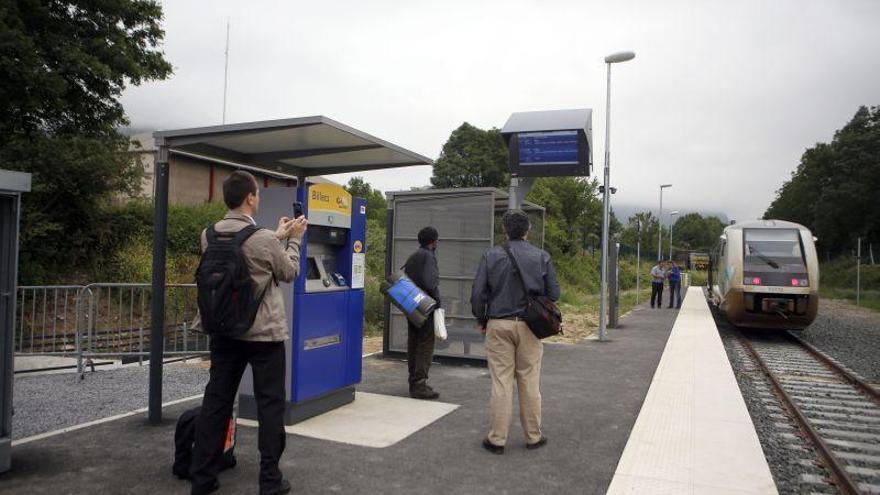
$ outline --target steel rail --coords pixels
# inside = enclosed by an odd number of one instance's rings
[[[796,404],[794,400],[782,386],[759,353],[752,345],[748,338],[739,333],[737,336],[744,347],[748,350],[770,382],[779,397],[796,420],[802,431],[804,431],[812,442],[825,465],[830,469],[833,481],[843,495],[860,495],[861,493],[856,482],[850,477],[843,466],[834,455],[832,450],[825,442]]]
[[[853,385],[872,398],[876,402],[880,405],[880,390],[879,390],[866,381],[858,377],[831,359],[826,355],[812,345],[790,332],[786,332],[789,338],[804,348],[814,357],[837,373],[841,375]]]

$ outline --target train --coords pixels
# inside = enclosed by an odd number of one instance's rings
[[[819,284],[819,265],[815,245],[816,239],[808,228],[796,223],[778,220],[757,220],[730,225],[725,228],[711,254],[707,286],[710,299],[733,326],[759,329],[802,330],[815,320],[818,310]]]

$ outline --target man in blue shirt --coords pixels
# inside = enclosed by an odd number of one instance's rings
[[[668,309],[673,307],[673,301],[674,297],[677,298],[676,308],[680,308],[682,303],[681,288],[681,274],[679,266],[674,261],[670,261],[671,268],[668,273],[669,287],[670,293]]]

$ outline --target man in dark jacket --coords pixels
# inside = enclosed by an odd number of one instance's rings
[[[435,392],[427,383],[429,370],[433,356],[434,344],[434,315],[432,314],[421,328],[408,321],[408,343],[407,347],[410,395],[414,398],[423,399],[435,399],[439,397],[439,393]],[[437,261],[435,254],[439,235],[437,229],[429,226],[424,228],[418,233],[419,249],[408,258],[403,268],[405,275],[427,294],[438,302],[436,307],[440,307],[439,284],[439,273]]]
[[[522,283],[510,258],[502,246],[494,246],[482,256],[473,285],[471,299],[472,311],[478,322],[481,333],[485,336],[485,347],[492,384],[489,408],[490,424],[488,435],[483,441],[483,447],[494,454],[503,454],[508,435],[514,382],[517,386],[520,406],[520,417],[528,449],[536,449],[546,445],[547,439],[541,429],[541,397],[539,387],[543,345],[523,320],[527,302],[524,284],[529,294],[546,296],[555,302],[560,296],[560,289],[550,255],[527,241],[530,224],[527,214],[519,210],[510,210],[503,215],[502,222],[508,241],[508,246],[522,272]]]

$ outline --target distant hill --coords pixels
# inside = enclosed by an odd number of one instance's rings
[[[621,223],[625,223],[628,218],[639,212],[650,211],[656,216],[658,204],[653,206],[654,207],[622,204],[611,204],[616,217]],[[697,213],[705,217],[710,216],[714,216],[718,218],[725,224],[729,224],[730,220],[726,213],[715,211],[696,209],[684,209],[678,208],[679,214],[681,216],[691,213]],[[669,222],[670,218],[668,214],[670,210],[664,206],[663,217],[660,222],[666,226]]]

